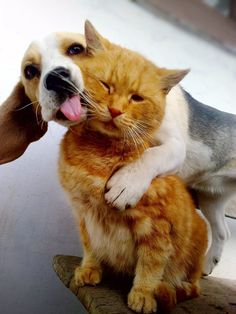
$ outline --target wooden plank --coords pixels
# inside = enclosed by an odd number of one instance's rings
[[[127,295],[132,285],[132,279],[125,277],[117,277],[113,274],[106,273],[102,282],[102,283],[95,287],[87,286],[81,288],[77,288],[74,283],[73,275],[75,267],[80,264],[82,258],[71,256],[56,255],[53,260],[53,267],[58,276],[66,287],[70,289],[84,306],[90,314],[133,314],[134,312],[129,309],[126,304]],[[236,281],[210,277],[208,277],[201,280],[202,294],[199,298],[180,303],[172,313],[175,314],[181,314],[185,313],[194,314],[236,314]]]
[[[236,0],[231,0],[230,3],[230,17],[231,17],[236,20]]]
[[[236,21],[222,15],[215,9],[205,4],[199,0],[174,0],[176,1],[170,0],[137,0],[135,1],[145,6],[151,7],[153,12],[157,14],[161,12],[166,14],[166,16],[171,18],[188,28],[194,31],[199,32],[223,45],[226,48],[236,53]],[[233,4],[232,8],[235,8],[235,0],[233,0]]]

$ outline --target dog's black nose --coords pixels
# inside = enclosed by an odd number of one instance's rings
[[[73,86],[70,80],[71,79],[69,70],[63,67],[57,67],[46,75],[44,79],[44,85],[47,90],[57,92],[55,93],[62,94],[71,94],[73,89]]]

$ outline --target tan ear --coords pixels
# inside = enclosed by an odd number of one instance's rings
[[[162,88],[166,94],[176,85],[189,73],[190,69],[180,70],[171,70],[163,69],[162,79],[161,80]]]
[[[36,117],[36,113],[34,108],[32,105],[26,106],[31,103],[30,99],[26,96],[24,88],[21,82],[19,82],[14,89],[11,94],[8,98],[0,107],[0,164],[6,163],[11,161],[19,157],[23,154],[30,143],[38,140],[46,133],[47,129],[47,123],[42,124],[38,122],[41,120],[41,115],[42,114],[38,113],[38,120]]]
[[[87,53],[93,55],[98,52],[104,50],[104,48],[102,42],[102,36],[99,34],[91,23],[90,21],[86,20],[85,23],[85,31],[86,47]]]

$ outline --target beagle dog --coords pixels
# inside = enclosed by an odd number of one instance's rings
[[[124,167],[115,173],[107,184],[108,190],[105,197],[108,202],[113,202],[118,209],[123,210],[129,205],[134,206],[140,199],[154,177],[168,173],[178,172],[188,185],[196,193],[200,207],[210,224],[212,232],[212,242],[207,254],[204,272],[208,275],[220,259],[225,241],[229,237],[229,232],[224,217],[224,210],[235,191],[236,181],[236,116],[216,110],[195,100],[179,86],[175,86],[168,94],[166,104],[166,113],[156,138],[160,145],[149,149],[141,156],[140,160]],[[41,138],[47,130],[47,123],[53,120],[68,127],[73,124],[78,123],[86,119],[87,110],[82,98],[81,102],[82,106],[79,113],[73,95],[83,92],[84,84],[80,69],[76,62],[86,53],[85,39],[82,35],[71,33],[54,33],[39,41],[33,42],[27,50],[22,60],[20,81],[13,90],[10,96],[0,108],[0,164],[11,161],[22,155],[30,143]],[[86,36],[92,36],[95,31],[92,25],[87,21],[85,25]]]

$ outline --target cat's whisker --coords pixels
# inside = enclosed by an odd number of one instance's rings
[[[146,145],[145,144],[145,143],[140,135],[136,130],[133,126],[132,131],[134,134],[138,143],[142,146],[144,150],[146,150],[148,146]]]
[[[42,118],[39,122],[40,124],[40,128],[43,129],[43,128],[46,123]]]
[[[39,125],[38,113],[39,103],[38,104],[36,108],[36,112],[35,110],[37,124]]]
[[[82,95],[83,98],[90,104],[91,104],[98,105],[94,102],[95,101],[88,96],[88,92],[89,91],[85,90],[84,91],[80,89],[71,81],[61,75],[61,74],[54,71],[52,71],[56,76],[60,77],[63,81],[67,82],[70,87],[71,85],[71,88],[61,86],[61,88],[62,88],[73,93]]]
[[[98,104],[92,99],[88,97],[82,92],[80,92],[80,94],[85,100],[90,107],[94,107],[94,108],[98,106]]]
[[[85,96],[85,100],[86,98],[89,102],[93,102],[95,104],[97,103],[95,102],[94,101],[94,97],[87,89],[83,88],[85,89],[80,91],[80,92],[83,96],[84,98]],[[96,93],[95,94],[96,96]]]
[[[123,131],[123,152],[126,148],[126,147],[130,148],[131,147],[130,142],[128,139],[129,137],[127,134],[127,132],[125,128]]]
[[[92,115],[96,118],[101,117],[99,118],[104,118],[105,120],[107,119],[107,115],[102,111],[99,110],[99,108],[96,108],[96,110],[91,110],[91,107],[88,114],[88,115]]]
[[[147,133],[145,128],[141,127],[137,124],[136,124],[133,126],[134,128],[138,133],[141,138],[142,138],[142,139],[144,143],[144,139],[145,140],[149,142],[152,142],[153,141],[153,137],[150,137],[152,136],[148,133]]]
[[[43,131],[44,126],[46,122],[42,119],[40,123],[40,127]]]
[[[60,88],[68,92],[74,93],[72,94],[74,95],[79,95],[79,93],[75,90],[71,88],[60,86]]]
[[[68,83],[68,85],[72,87],[71,91],[74,92],[75,92],[79,93],[79,89],[78,88],[73,82],[66,78],[62,75],[59,73],[55,71],[52,71],[52,73],[56,76],[57,76],[63,81],[67,83]],[[62,86],[61,86],[62,88],[64,87]],[[68,88],[63,88],[66,89]]]
[[[13,110],[15,111],[19,111],[24,109],[32,105],[33,104],[38,102],[39,101],[34,101],[18,109]]]
[[[139,145],[136,138],[133,133],[131,128],[129,126],[127,129],[128,133],[134,144],[135,148],[135,150],[137,151],[139,158],[140,156]]]
[[[98,109],[98,105],[93,105],[95,104],[88,103],[88,108],[90,109],[97,110]]]
[[[71,92],[74,93],[82,95],[82,96],[89,104],[94,103],[92,104],[97,105],[92,98],[93,97],[89,97],[89,92],[85,89],[83,90],[79,88],[71,81],[61,75],[61,74],[54,71],[52,71],[53,73],[59,77],[64,81],[68,83],[72,88],[71,89],[65,88],[63,89],[66,89]]]
[[[130,128],[132,133],[136,140],[136,141],[139,145],[139,147],[142,146],[143,148],[143,150],[145,150],[149,147],[148,146],[147,142],[150,142],[150,139],[146,133],[144,129],[137,126],[138,125],[133,123],[128,127]]]
[[[95,115],[87,115],[87,117],[86,121],[94,120],[98,117]]]
[[[138,121],[138,124],[137,125],[145,127],[150,127],[154,124],[152,123],[148,123],[148,119],[147,121],[143,122],[145,121]]]
[[[70,126],[69,125],[69,129],[72,133],[77,134],[77,132]]]
[[[87,114],[88,118],[90,116],[94,116],[95,118],[96,114],[96,113],[92,111],[89,111]]]
[[[136,129],[136,130],[143,140],[143,141],[145,140],[149,142],[150,143],[152,143],[154,140],[153,135],[152,137],[150,133],[149,135],[148,129],[149,130],[151,126],[150,124],[150,127],[146,126],[144,127],[142,124],[142,122],[138,122],[138,123],[133,125],[132,127]]]

